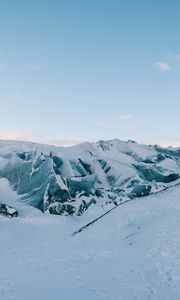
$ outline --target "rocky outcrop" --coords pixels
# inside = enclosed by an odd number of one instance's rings
[[[18,211],[14,208],[8,205],[0,203],[0,215],[7,217],[14,218],[12,217],[17,217],[18,215]]]

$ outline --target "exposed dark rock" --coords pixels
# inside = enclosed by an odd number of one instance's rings
[[[18,215],[18,211],[14,208],[5,204],[0,203],[0,215],[6,216],[7,217],[11,217],[11,218],[19,216]]]
[[[49,211],[51,214],[64,215],[73,215],[75,212],[75,207],[72,205],[68,203],[57,203],[57,202],[53,204],[49,207]]]
[[[82,202],[79,207],[79,209],[77,215],[79,216],[83,214],[92,204],[96,204],[96,200],[95,199],[91,199],[91,200],[86,202],[85,200],[82,200]]]

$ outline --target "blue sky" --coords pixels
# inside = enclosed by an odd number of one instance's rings
[[[0,5],[0,101],[1,108],[0,129],[0,138],[8,138],[29,139],[39,141],[72,140],[91,140],[118,138],[125,140],[130,139],[165,144],[180,145],[180,120],[179,116],[180,106],[180,90],[179,86],[180,70],[180,41],[179,37],[180,19],[180,1],[174,0],[161,0],[157,1],[131,0],[63,0],[33,0],[29,1],[17,0],[1,0]]]

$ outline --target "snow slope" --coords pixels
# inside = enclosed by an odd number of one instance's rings
[[[32,208],[37,214],[30,213],[28,205],[24,204],[20,217],[13,219],[8,219],[0,216],[0,300],[51,300],[66,300],[77,299],[96,300],[100,299],[113,300],[180,300],[180,294],[180,201],[179,197],[180,191],[180,186],[176,186],[160,193],[137,199],[120,206],[84,231],[74,237],[70,235],[93,218],[93,210],[89,210],[82,218],[74,217],[55,216],[48,214],[42,214],[39,210]],[[0,191],[11,205],[12,195],[6,182],[0,182]]]

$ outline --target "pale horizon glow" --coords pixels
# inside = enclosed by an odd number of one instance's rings
[[[57,146],[61,147],[68,147],[77,145],[86,142],[94,143],[100,140],[102,140],[101,139],[93,140],[83,140],[76,138],[78,139],[70,139],[72,138],[62,140],[62,139],[47,140],[42,138],[42,137],[33,136],[32,134],[21,131],[15,130],[11,132],[4,131],[6,132],[4,132],[0,131],[0,140],[8,141],[10,140],[15,141],[19,141],[32,142],[45,144]],[[151,145],[155,145],[155,144],[159,145],[163,147],[168,147],[170,146],[176,148],[180,148],[180,139],[174,139],[168,138],[170,139],[154,138],[156,139],[150,138],[152,139],[137,140],[135,141],[141,144]],[[111,138],[106,138],[108,139],[103,139],[104,140],[111,140]],[[123,141],[127,141],[128,140],[123,140],[119,138],[119,139]]]

